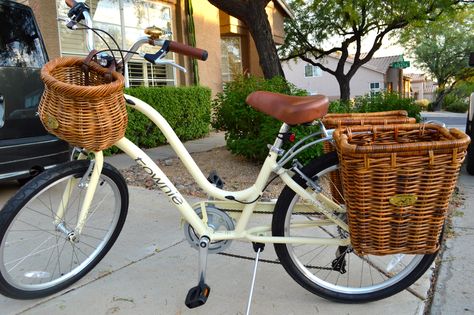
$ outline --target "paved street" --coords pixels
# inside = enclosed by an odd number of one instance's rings
[[[465,132],[467,113],[462,113],[440,112],[422,112],[422,117],[425,121],[434,120],[439,121],[445,123],[447,127],[452,128],[457,128]]]

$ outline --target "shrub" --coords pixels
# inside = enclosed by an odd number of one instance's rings
[[[349,113],[354,111],[354,109],[353,107],[354,103],[352,102],[346,102],[338,100],[335,100],[331,102],[328,110],[329,113]]]
[[[149,104],[159,112],[168,122],[182,142],[183,141],[199,138],[209,134],[211,111],[211,93],[210,89],[205,87],[194,86],[192,87],[157,87],[149,88],[141,87],[125,89],[125,93],[138,98]],[[141,148],[152,148],[166,143],[166,139],[159,129],[146,116],[129,106],[127,106],[128,116],[128,127],[125,136]],[[107,153],[112,153],[119,152],[117,148],[110,148]]]
[[[460,113],[464,113],[468,110],[469,106],[467,102],[464,98],[460,97],[453,93],[450,93],[445,96],[443,100],[442,107],[445,110],[451,112]]]
[[[214,115],[213,120],[213,128],[226,131],[226,143],[228,148],[232,153],[244,156],[250,159],[255,160],[263,161],[268,154],[268,149],[267,144],[273,144],[273,143],[281,125],[279,121],[250,107],[245,101],[248,95],[257,90],[268,91],[291,95],[307,95],[306,91],[298,89],[281,77],[277,77],[267,80],[253,76],[249,77],[240,76],[235,80],[225,84],[223,92],[218,94],[213,102]],[[317,130],[317,127],[303,126],[299,126],[292,129],[296,136],[297,140],[302,138],[306,135]],[[322,148],[313,148],[302,153],[300,157],[303,162],[311,159],[320,154]]]
[[[421,119],[421,107],[415,103],[414,99],[401,97],[398,93],[383,92],[375,95],[368,95],[361,97],[355,98],[353,112],[375,112],[382,111],[401,110],[405,110],[408,112],[408,116],[414,118],[418,121],[422,120]]]
[[[428,110],[428,105],[429,107],[430,101],[427,99],[419,99],[421,100],[416,100],[415,103],[416,104],[423,110]]]
[[[252,109],[245,101],[249,94],[258,90],[262,90],[294,95],[305,95],[306,91],[300,90],[280,77],[267,80],[254,77],[241,77],[226,84],[222,93],[219,93],[213,103],[214,114],[213,119],[213,128],[226,131],[226,143],[228,148],[232,153],[242,155],[248,158],[261,161],[265,159],[268,153],[267,144],[272,144],[281,125],[276,119]],[[374,96],[366,96],[358,98],[351,102],[331,101],[329,111],[333,113],[356,112],[370,112],[406,109],[410,117],[415,117],[419,122],[421,108],[411,99],[402,98],[397,94],[385,93]],[[322,146],[318,145],[304,151],[297,158],[304,164],[322,154]],[[307,135],[318,130],[319,126],[299,126],[292,128],[297,141]]]

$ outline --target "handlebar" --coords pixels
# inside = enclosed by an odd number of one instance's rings
[[[124,62],[128,62],[132,57],[134,52],[136,52],[143,44],[147,43],[154,46],[162,46],[160,50],[155,54],[140,54],[148,61],[155,64],[163,63],[164,64],[169,64],[178,68],[181,70],[185,71],[185,69],[169,60],[164,60],[162,59],[169,51],[181,54],[204,61],[208,59],[208,52],[205,50],[186,45],[175,41],[154,39],[155,37],[149,36],[151,37],[141,37],[130,49],[124,59]],[[89,8],[82,2],[85,0],[65,0],[66,5],[71,8],[68,14],[69,18],[71,18],[71,22],[67,26],[71,29],[77,28],[76,23],[83,19],[86,21],[87,29],[87,46],[90,52],[94,49],[93,38],[93,33],[91,29],[93,27],[92,20],[89,13]]]
[[[208,57],[208,52],[205,50],[186,45],[178,42],[173,41],[169,41],[169,51],[170,51],[186,55],[203,61],[206,61]]]
[[[75,6],[77,3],[75,0],[65,0],[66,5],[71,8]]]

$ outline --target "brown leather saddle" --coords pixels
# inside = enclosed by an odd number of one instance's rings
[[[328,113],[329,101],[327,97],[323,95],[303,96],[290,96],[273,92],[261,91],[257,91],[252,93],[247,97],[246,101],[250,106],[259,111],[269,115],[289,125],[297,125],[311,122],[322,117]]]

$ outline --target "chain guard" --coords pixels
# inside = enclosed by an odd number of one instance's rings
[[[212,206],[206,206],[206,211],[208,219],[208,226],[210,227],[215,231],[231,231],[235,229],[234,220],[225,212]],[[193,228],[190,224],[186,222],[183,227],[185,236],[189,244],[195,249],[199,249],[199,236],[195,232]],[[219,253],[223,251],[229,247],[232,241],[230,240],[223,240],[219,241],[215,241],[210,243],[208,249],[209,253]],[[199,207],[193,210],[202,218],[202,212],[201,207]]]

